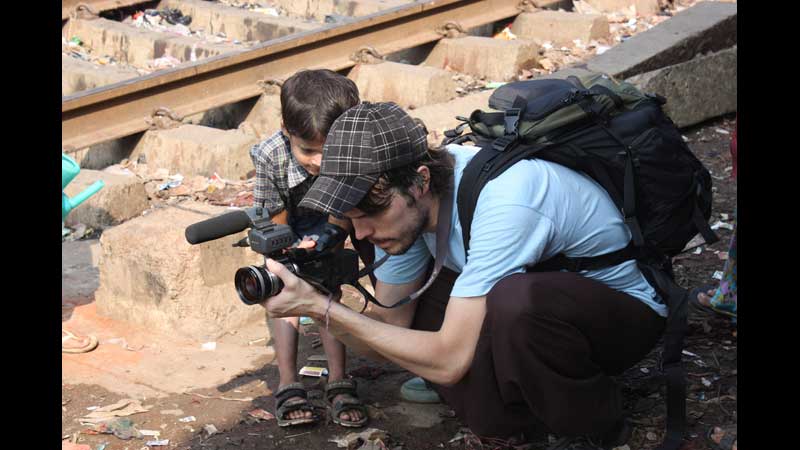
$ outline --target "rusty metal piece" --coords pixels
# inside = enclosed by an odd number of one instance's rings
[[[280,79],[276,78],[270,78],[257,81],[257,85],[263,90],[264,94],[269,95],[279,95],[282,86],[284,81]]]
[[[527,13],[534,12],[538,10],[538,6],[536,1],[534,0],[521,0],[519,3],[518,8],[521,12],[525,12]]]
[[[176,128],[182,125],[183,118],[181,117],[173,111],[166,107],[159,107],[152,112],[151,116],[145,119],[145,121],[148,125],[150,130],[163,130]]]
[[[381,55],[374,47],[370,46],[364,46],[360,48],[353,54],[350,59],[355,62],[361,64],[373,64],[381,62],[385,60],[385,56]]]
[[[367,16],[335,27],[324,27],[317,31],[266,41],[244,51],[218,56],[168,69],[143,77],[131,79],[62,97],[62,144],[82,148],[134,134],[149,129],[144,118],[150,116],[154,108],[165,106],[186,117],[228,104],[260,96],[263,92],[256,82],[270,77],[284,78],[303,68],[325,68],[336,71],[348,69],[356,65],[350,58],[361,46],[378,44],[381,51],[387,54],[437,41],[442,37],[433,31],[437,25],[454,20],[468,29],[510,18],[519,14],[518,0],[429,0],[410,3],[406,6],[389,10],[383,14]]]
[[[99,18],[98,12],[87,3],[78,3],[68,17],[72,18],[70,19],[93,20]]]
[[[439,27],[437,27],[436,32],[444,37],[449,38],[457,38],[466,35],[464,28],[457,22],[451,20]]]

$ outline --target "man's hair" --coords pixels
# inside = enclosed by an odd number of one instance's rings
[[[282,120],[287,132],[292,135],[308,141],[313,141],[325,138],[333,122],[345,111],[359,103],[359,92],[355,83],[344,76],[327,69],[301,70],[290,77],[282,84],[280,96]]]
[[[454,171],[454,159],[444,147],[429,148],[426,154],[418,161],[405,166],[393,169],[382,173],[370,190],[355,207],[369,215],[380,213],[390,206],[394,193],[402,194],[406,199],[408,206],[415,205],[415,200],[408,190],[413,186],[422,187],[424,183],[424,177],[416,170],[422,165],[427,166],[430,173],[430,189],[434,196],[440,196],[449,189]]]

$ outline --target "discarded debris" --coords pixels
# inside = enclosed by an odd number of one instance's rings
[[[163,415],[170,415],[179,416],[184,414],[183,410],[179,409],[173,409],[171,410],[162,410],[159,412]]]
[[[463,427],[459,429],[459,430],[454,436],[454,437],[449,440],[448,443],[452,444],[460,441],[465,439],[465,438],[471,434],[471,431],[467,428],[463,428]]]
[[[718,221],[709,227],[713,230],[718,230],[716,229],[722,228],[730,230],[734,229],[733,225],[725,222],[719,221]]]
[[[220,432],[218,430],[213,424],[207,424],[203,426],[203,430],[206,435],[206,438],[209,438],[214,435]]]
[[[169,439],[165,439],[163,440],[159,440],[147,441],[146,444],[148,446],[168,446],[169,444]]]
[[[206,342],[201,345],[201,350],[206,351],[211,351],[216,350],[216,342]]]
[[[723,276],[724,275],[722,271],[715,271],[713,275],[712,276],[713,279],[722,280]]]
[[[324,376],[328,374],[328,369],[326,368],[307,366],[305,366],[300,369],[299,374],[301,375],[315,377],[319,377]]]
[[[369,428],[359,433],[350,433],[342,437],[335,437],[327,442],[332,442],[336,444],[338,448],[346,448],[350,450],[359,448],[366,443],[385,440],[387,436],[386,431],[374,428]]]
[[[116,403],[104,407],[98,408],[80,419],[78,419],[82,425],[99,423],[112,418],[132,415],[137,413],[150,411],[149,409],[142,406],[140,401],[132,399],[124,399]]]
[[[179,422],[187,423],[196,421],[196,418],[193,416],[188,416],[180,419],[179,418]]]
[[[300,317],[299,322],[302,325],[311,325],[315,322],[309,317],[308,317],[302,316],[304,317]]]
[[[275,419],[274,415],[262,409],[254,409],[248,413],[248,415],[257,419],[262,420],[270,420]]]
[[[128,418],[117,418],[104,421],[105,422],[91,424],[89,429],[82,431],[87,434],[112,434],[118,438],[124,440],[128,440],[134,438],[142,438],[142,434],[135,426],[132,420]]]

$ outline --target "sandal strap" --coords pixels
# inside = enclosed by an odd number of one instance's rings
[[[328,383],[325,389],[325,396],[329,403],[331,399],[339,395],[349,395],[357,399],[357,384],[355,380],[349,379],[344,379]]]
[[[305,400],[307,397],[307,392],[302,384],[298,382],[287,385],[280,389],[275,393],[276,403],[277,408],[280,408],[282,404],[291,398],[296,397],[300,397]]]

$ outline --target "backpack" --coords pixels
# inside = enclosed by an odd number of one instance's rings
[[[635,259],[642,273],[668,305],[668,313],[661,364],[667,387],[667,432],[659,450],[680,448],[685,429],[685,380],[681,360],[687,317],[687,292],[674,282],[671,261],[698,232],[710,244],[719,240],[707,223],[711,213],[712,195],[710,173],[692,153],[674,124],[660,108],[667,101],[661,96],[642,93],[629,83],[617,81],[603,74],[590,73],[581,77],[571,76],[566,79],[538,79],[507,83],[497,89],[489,98],[489,107],[497,111],[476,110],[468,118],[457,117],[462,123],[455,129],[446,131],[443,145],[471,141],[481,148],[466,167],[456,197],[459,219],[462,226],[465,252],[469,249],[470,229],[477,200],[483,186],[520,160],[538,158],[557,163],[590,176],[604,188],[621,211],[632,236],[631,243],[624,249],[595,257],[575,258],[559,255],[530,267],[528,271],[593,270]],[[462,134],[468,126],[471,132]]]

